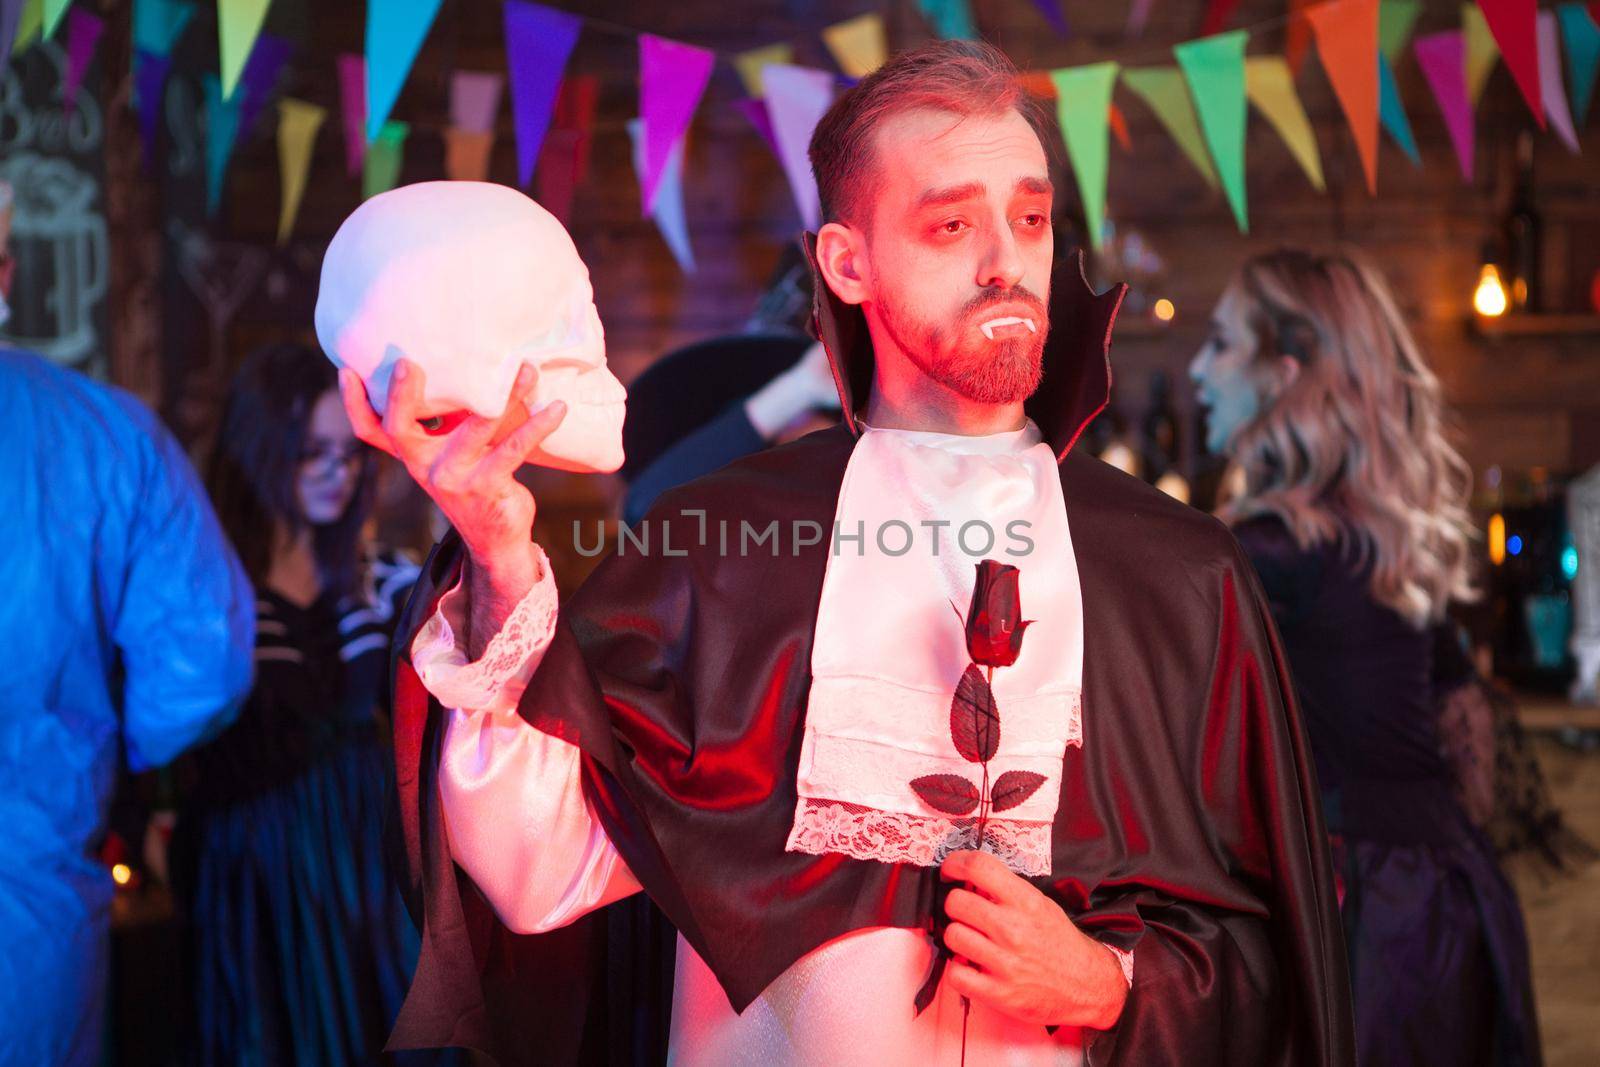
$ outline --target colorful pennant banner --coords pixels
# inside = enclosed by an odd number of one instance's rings
[[[802,219],[808,231],[820,227],[820,203],[808,155],[809,142],[816,125],[833,100],[834,78],[829,72],[775,63],[765,69],[766,106],[778,155]]]
[[[564,71],[581,29],[581,20],[575,16],[523,0],[506,0],[504,11],[505,40],[516,133],[519,185],[525,189],[531,186],[534,170],[548,127]]]
[[[452,74],[450,111],[452,128],[477,133],[491,132],[494,128],[504,81],[499,73],[462,70]]]
[[[1245,187],[1244,158],[1247,105],[1244,60],[1248,31],[1238,30],[1184,43],[1173,49],[1196,103],[1201,127],[1239,229],[1246,234],[1249,230]]]
[[[869,13],[829,26],[821,31],[822,40],[843,73],[851,78],[860,79],[875,70],[886,61],[888,53],[882,17],[876,13]],[[791,62],[787,57],[780,62]]]
[[[217,14],[221,85],[224,98],[232,98],[265,19],[270,0],[218,0]]]
[[[1103,239],[1108,157],[1109,105],[1119,66],[1114,60],[1052,71],[1051,78],[1055,88],[1058,121],[1073,168],[1084,209],[1088,241],[1098,250]]]
[[[316,135],[326,117],[326,109],[305,101],[286,97],[278,102],[279,120],[277,139],[279,155],[281,190],[280,215],[277,232],[277,245],[283,246],[292,232],[307,183]]]
[[[564,223],[568,220],[575,191],[586,175],[595,113],[598,97],[598,81],[594,75],[578,75],[567,78],[559,91],[551,128],[547,134],[537,175],[538,202]]]
[[[87,69],[105,27],[103,20],[81,9],[74,8],[67,14],[67,69],[63,84],[63,95],[65,104],[69,109],[75,106],[77,96]]]
[[[1594,96],[1597,72],[1600,68],[1600,26],[1580,2],[1564,3],[1557,10],[1566,51],[1568,80],[1573,116],[1580,129],[1586,121],[1589,108]]]
[[[640,119],[642,123],[643,165],[639,172],[646,214],[653,212],[656,195],[669,154],[687,132],[712,70],[714,54],[703,49],[649,35],[640,36]]]
[[[362,173],[367,142],[366,127],[366,87],[365,58],[359,55],[347,53],[340,55],[337,61],[341,109],[345,138],[347,174],[352,177]]]
[[[765,94],[763,72],[766,67],[775,64],[789,64],[793,62],[793,47],[786,43],[779,43],[746,51],[734,56],[732,61],[748,95],[755,98],[763,98]]]
[[[1463,29],[1436,33],[1420,37],[1415,41],[1414,52],[1439,106],[1454,148],[1463,177],[1470,182],[1473,176],[1475,151],[1472,107],[1466,76],[1467,50],[1467,35]]]
[[[1378,0],[1331,0],[1305,9],[1305,17],[1310,20],[1318,53],[1356,142],[1369,194],[1376,195],[1377,140],[1379,109],[1378,63]]]
[[[1542,130],[1546,124],[1540,86],[1535,0],[1478,0],[1478,5],[1519,90]]]
[[[243,98],[236,93],[231,99],[225,97],[218,76],[207,74],[203,80],[206,119],[205,154],[207,183],[206,192],[206,214],[214,216],[220,206],[223,187],[228,165],[237,138],[239,113]]]
[[[1245,64],[1247,97],[1277,132],[1314,187],[1320,192],[1325,191],[1325,183],[1314,133],[1302,104],[1294,88],[1292,72],[1286,59],[1278,56],[1247,57]]]
[[[681,269],[692,275],[697,268],[687,228],[682,182],[683,158],[685,138],[680,137],[673,145],[658,173],[654,202],[647,212],[654,222]],[[641,186],[646,163],[646,130],[641,119],[633,119],[626,124],[632,142],[634,166],[641,177]]]
[[[1469,102],[1473,108],[1477,106],[1492,71],[1499,58],[1499,51],[1482,10],[1473,2],[1468,1],[1461,7],[1461,26],[1465,36],[1465,78]]]
[[[1550,125],[1554,127],[1558,136],[1573,154],[1581,152],[1562,83],[1561,70],[1561,50],[1556,15],[1550,12],[1540,12],[1537,22],[1538,65],[1541,85],[1541,101]]]
[[[366,77],[366,136],[369,143],[377,139],[385,124],[415,61],[416,56],[438,13],[443,0],[368,0],[365,40]]]
[[[1193,104],[1181,71],[1175,67],[1148,67],[1125,70],[1122,74],[1122,84],[1143,100],[1209,186],[1217,188],[1217,176],[1206,147]]]
[[[380,129],[376,138],[369,142],[364,160],[363,177],[363,200],[394,188],[398,183],[404,155],[404,145],[409,132],[409,123],[388,120]]]

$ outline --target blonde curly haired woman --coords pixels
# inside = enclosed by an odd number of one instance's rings
[[[1189,369],[1209,416],[1207,447],[1230,455],[1242,474],[1242,490],[1221,510],[1261,574],[1290,664],[1315,754],[1344,893],[1342,906],[1355,998],[1360,1063],[1374,1065],[1536,1064],[1540,1058],[1522,915],[1513,891],[1461,802],[1439,722],[1441,695],[1470,678],[1470,668],[1444,622],[1448,603],[1472,597],[1468,466],[1446,440],[1442,395],[1378,270],[1357,255],[1281,250],[1251,258],[1234,275],[1213,313],[1212,333]]]

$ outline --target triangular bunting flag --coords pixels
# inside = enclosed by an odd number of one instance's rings
[[[366,81],[366,136],[369,143],[379,137],[441,6],[442,0],[368,0],[365,39]]]
[[[1273,56],[1249,57],[1245,62],[1247,96],[1250,101],[1275,129],[1318,192],[1326,190],[1316,142],[1311,126],[1293,85],[1292,73],[1285,58]]]
[[[41,34],[44,18],[42,0],[25,0],[18,21],[16,32],[12,42],[12,54],[19,53],[30,46]]]
[[[1094,64],[1051,71],[1051,77],[1056,88],[1058,121],[1076,178],[1088,231],[1086,236],[1093,247],[1099,248],[1103,239],[1106,187],[1107,183],[1109,106],[1119,67],[1113,60]]]
[[[42,9],[42,38],[46,40],[53,39],[70,5],[71,0],[43,0]]]
[[[733,57],[733,62],[748,95],[759,99],[765,96],[762,72],[767,66],[778,63],[789,64],[793,59],[793,49],[788,43],[778,43],[742,52]]]
[[[0,72],[8,65],[13,43],[17,36],[24,5],[24,0],[0,0]]]
[[[363,199],[367,199],[393,188],[398,184],[403,158],[405,141],[409,133],[409,123],[391,120],[384,123],[375,139],[369,142],[364,160],[363,179]]]
[[[143,165],[147,174],[154,171],[160,118],[163,112],[167,79],[170,74],[172,62],[169,56],[150,53],[141,49],[136,51],[134,61],[134,85],[138,104],[139,126],[143,151]]]
[[[1414,47],[1414,52],[1442,112],[1464,178],[1470,182],[1473,176],[1474,164],[1474,134],[1471,102],[1468,96],[1466,74],[1466,36],[1463,30],[1436,33],[1417,38]]]
[[[1381,52],[1378,57],[1380,104],[1380,121],[1383,127],[1414,165],[1420,166],[1421,162],[1409,121],[1403,106],[1389,58]]]
[[[670,251],[682,270],[691,274],[696,271],[696,264],[687,229],[683,195],[682,178],[684,138],[680,138],[674,145],[660,171],[655,205],[648,213],[655,223]],[[642,174],[645,163],[645,131],[641,119],[628,120],[627,127],[632,143],[635,168]]]
[[[1540,87],[1535,0],[1477,0],[1512,77],[1542,130],[1546,125]]]
[[[67,70],[63,85],[64,102],[68,108],[73,107],[85,73],[104,29],[104,22],[98,17],[75,7],[67,15]]]
[[[494,128],[504,79],[496,72],[458,71],[452,75],[451,90],[451,126],[459,130],[476,133],[491,132]]]
[[[1226,26],[1229,19],[1238,5],[1238,0],[1208,0],[1207,7],[1200,31],[1202,37],[1212,36],[1221,32]]]
[[[278,246],[284,245],[293,229],[307,182],[316,135],[326,116],[326,109],[305,101],[292,98],[284,98],[278,103],[279,121],[277,136],[280,168],[281,202],[277,239]]]
[[[217,12],[221,82],[224,97],[231,100],[262,26],[271,0],[219,0]]]
[[[1125,152],[1131,152],[1132,148],[1131,138],[1124,115],[1114,102],[1108,106],[1108,122],[1111,132],[1117,138],[1120,148]]]
[[[1571,96],[1571,110],[1579,129],[1584,125],[1595,92],[1597,70],[1600,66],[1600,28],[1580,2],[1564,3],[1557,9],[1566,51],[1568,83]]]
[[[504,27],[516,137],[519,185],[524,188],[530,186],[564,71],[583,24],[578,17],[523,0],[507,0],[504,9]]]
[[[641,83],[640,92],[640,116],[643,126],[644,165],[640,173],[644,203],[648,214],[654,207],[656,192],[669,153],[687,132],[710,75],[714,60],[712,52],[678,42],[642,34],[639,39]]]
[[[1153,0],[1132,0],[1129,9],[1129,16],[1124,35],[1130,38],[1143,35]]]
[[[186,28],[195,10],[194,5],[183,0],[135,0],[133,11],[133,42],[136,49],[160,56],[170,56],[173,46]]]
[[[1398,62],[1411,36],[1421,9],[1421,0],[1382,0],[1379,15],[1379,35],[1380,51],[1392,66]]]
[[[337,57],[337,70],[340,87],[340,101],[345,139],[347,174],[352,177],[362,173],[367,140],[366,131],[366,88],[365,59],[359,55],[344,52]]]
[[[1293,75],[1298,78],[1306,55],[1311,47],[1312,33],[1310,22],[1304,15],[1304,9],[1321,0],[1289,0],[1288,22],[1285,28],[1285,58]]]
[[[240,77],[242,100],[239,129],[241,135],[247,136],[253,127],[254,120],[276,89],[279,78],[293,53],[293,45],[285,39],[271,34],[261,33]]]
[[[598,95],[598,79],[593,75],[577,75],[565,79],[558,94],[552,125],[546,137],[536,178],[539,203],[564,223],[569,219],[574,192],[586,175],[592,129]]]
[[[1376,193],[1377,142],[1379,102],[1378,67],[1378,0],[1332,0],[1305,10],[1311,22],[1319,55],[1354,137],[1361,160],[1369,194]]]
[[[445,171],[450,180],[465,181],[486,181],[488,176],[494,139],[494,131],[475,131],[453,127],[443,130],[445,145]]]
[[[1248,34],[1244,29],[1182,43],[1173,50],[1187,79],[1197,108],[1200,124],[1240,231],[1249,231],[1244,166],[1245,132],[1247,113],[1244,55]]]
[[[917,0],[917,7],[930,24],[938,37],[948,40],[957,39],[974,39],[978,37],[968,0]]]
[[[1463,3],[1461,10],[1461,23],[1465,36],[1465,79],[1469,102],[1476,107],[1499,55],[1498,47],[1483,13],[1474,2]]]
[[[1581,151],[1568,107],[1561,76],[1561,51],[1556,15],[1549,11],[1538,13],[1537,34],[1542,101],[1550,124],[1570,151],[1578,155]]]
[[[1035,0],[1035,5],[1055,32],[1061,36],[1069,35],[1070,29],[1060,5],[1060,0]]]
[[[220,205],[224,180],[238,132],[238,119],[242,98],[236,94],[231,100],[224,98],[219,79],[207,73],[204,77],[205,111],[206,116],[205,147],[207,184],[206,207],[208,215],[215,215]]]
[[[869,13],[829,26],[820,32],[826,46],[843,73],[849,77],[859,79],[881,66],[887,57],[887,48],[882,16],[877,13]]]
[[[781,163],[782,159],[766,101],[752,98],[746,98],[735,101],[735,105],[751,124],[772,153]]]
[[[820,225],[820,208],[817,189],[808,156],[808,146],[816,125],[833,100],[834,76],[825,71],[779,64],[766,67],[765,78],[767,111],[781,162],[806,229],[815,231]]]
[[[1216,188],[1217,176],[1204,142],[1193,104],[1182,74],[1176,67],[1149,67],[1125,70],[1122,74],[1122,83],[1145,102],[1209,186]]]

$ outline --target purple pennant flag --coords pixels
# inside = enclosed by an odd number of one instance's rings
[[[503,79],[501,75],[493,72],[457,71],[452,75],[451,102],[451,123],[454,128],[473,133],[492,132],[499,105]]]
[[[1036,6],[1058,35],[1067,36],[1071,33],[1064,14],[1060,6],[1061,0],[1035,0]]]
[[[242,139],[248,134],[256,117],[273,94],[282,71],[293,53],[293,45],[283,38],[263,32],[259,34],[241,74],[240,85],[244,93],[239,116],[238,136]]]
[[[143,163],[147,174],[154,169],[160,118],[164,107],[164,91],[172,66],[170,57],[138,49],[135,56],[135,82],[137,90],[140,134],[143,147]]]
[[[363,55],[346,53],[338,56],[337,63],[346,150],[347,174],[352,177],[363,174],[366,143],[365,131],[366,119],[366,96],[365,61]]]
[[[772,64],[765,69],[764,76],[768,109],[778,149],[778,154],[806,229],[815,230],[820,224],[819,196],[807,152],[812,133],[833,100],[834,78],[828,72],[782,64]]]
[[[523,0],[507,0],[504,9],[504,30],[510,79],[520,185],[525,188],[530,185],[566,65],[579,34],[582,22],[578,17]]]
[[[17,31],[25,0],[0,0],[0,70],[4,69],[9,61],[10,53]]]
[[[1466,91],[1465,64],[1465,42],[1462,30],[1451,30],[1418,37],[1413,45],[1416,57],[1432,89],[1444,117],[1463,177],[1470,182],[1473,176],[1474,162],[1474,135],[1472,105]]]
[[[713,52],[650,35],[640,35],[639,42],[641,83],[640,92],[640,111],[644,151],[641,190],[647,213],[654,211],[656,195],[669,155],[686,134],[709,79],[714,61]]]
[[[103,20],[74,6],[67,13],[67,40],[68,64],[63,88],[64,102],[69,109],[74,106],[84,76],[98,42],[104,30]]]
[[[1127,37],[1137,37],[1143,34],[1150,11],[1152,0],[1133,0],[1130,6],[1129,15],[1125,33]]]
[[[760,99],[750,98],[735,101],[736,106],[756,130],[775,157],[781,158],[778,145],[766,102]]]

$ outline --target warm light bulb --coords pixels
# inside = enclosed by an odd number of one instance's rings
[[[118,863],[112,867],[111,872],[114,882],[120,886],[125,886],[131,881],[132,873],[130,867],[124,864]]]
[[[1173,303],[1164,297],[1156,301],[1153,307],[1154,318],[1162,322],[1169,322],[1175,317],[1175,308]]]
[[[1489,556],[1491,563],[1497,566],[1504,562],[1507,548],[1506,527],[1504,517],[1497,512],[1489,520],[1487,534]]]
[[[1498,317],[1506,312],[1508,304],[1507,293],[1496,266],[1486,262],[1482,266],[1478,283],[1473,298],[1473,305],[1478,314],[1487,317]]]

